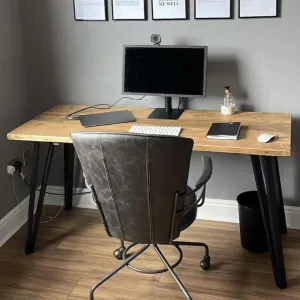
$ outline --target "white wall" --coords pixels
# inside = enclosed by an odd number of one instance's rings
[[[44,55],[38,48],[34,55],[43,55],[46,60],[51,61],[52,82],[56,97],[56,102],[93,104],[100,103],[112,103],[121,96],[122,56],[122,45],[127,44],[150,44],[149,38],[152,33],[160,33],[164,44],[208,45],[209,49],[208,80],[208,99],[193,99],[187,107],[195,109],[218,109],[222,100],[224,85],[230,85],[240,108],[269,112],[287,112],[293,114],[293,158],[284,158],[279,160],[282,173],[283,189],[287,204],[300,206],[300,141],[296,133],[300,127],[300,105],[298,101],[299,90],[298,86],[300,63],[300,43],[299,36],[300,20],[299,16],[300,0],[290,0],[282,1],[281,17],[273,19],[237,19],[237,2],[235,20],[193,20],[193,4],[191,0],[190,7],[191,21],[151,21],[151,6],[149,0],[149,21],[111,21],[111,5],[109,5],[109,22],[75,22],[73,18],[73,0],[32,0],[26,2],[41,10],[48,23],[48,36],[39,36],[41,45],[46,41],[51,40],[51,51]],[[240,155],[212,154],[214,166],[214,174],[208,188],[208,198],[235,199],[238,193],[255,187],[249,157]],[[195,182],[200,166],[200,153],[194,153],[192,161],[191,183]],[[155,107],[163,105],[163,100],[146,97],[140,105]],[[52,184],[62,185],[61,169],[52,178]],[[40,11],[32,9],[32,19]],[[132,105],[136,103],[124,100],[124,104]],[[30,30],[41,30],[37,27]]]
[[[15,127],[26,120],[26,116],[28,116],[28,108],[27,108],[24,95],[26,90],[23,69],[22,41],[21,38],[22,33],[20,25],[18,1],[1,1],[0,2],[0,154],[0,193],[1,197],[0,206],[0,219],[14,207],[18,204],[13,195],[12,188],[12,181],[6,172],[6,164],[20,154],[22,147],[17,143],[12,143],[6,140],[6,134]],[[17,189],[21,199],[23,199],[27,193],[29,189],[16,180]]]
[[[9,162],[15,158],[20,157],[21,153],[32,145],[25,143],[8,141],[6,137],[7,133],[57,102],[57,98],[53,96],[51,85],[50,68],[46,67],[48,45],[45,38],[46,27],[43,27],[43,22],[48,23],[46,18],[41,19],[31,7],[27,5],[27,1],[19,0],[0,0],[0,154],[0,219],[18,204],[13,194],[12,185],[12,179],[6,174],[6,167]],[[20,200],[24,199],[29,193],[28,187],[17,176],[15,182],[17,194]],[[25,173],[30,177],[30,168],[27,168]],[[38,39],[40,35],[44,38],[42,40]]]

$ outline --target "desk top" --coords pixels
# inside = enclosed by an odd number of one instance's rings
[[[70,132],[87,131],[128,132],[132,125],[145,125],[178,126],[184,128],[180,136],[194,139],[194,151],[200,151],[247,154],[275,156],[290,156],[291,148],[291,115],[283,113],[239,112],[231,116],[224,116],[218,111],[185,110],[179,120],[156,120],[146,118],[154,110],[150,108],[124,107],[113,107],[108,111],[114,111],[126,109],[132,112],[137,121],[133,123],[129,123],[119,124],[89,128],[82,127],[79,120],[69,120],[65,119],[66,115],[85,107],[81,105],[59,105],[38,116],[17,128],[8,134],[8,139],[22,141],[52,142],[61,143],[71,143]],[[209,128],[213,122],[242,122],[242,127],[238,141],[228,140],[217,140],[207,139],[206,136]],[[263,133],[270,133],[276,135],[276,139],[269,143],[259,143],[256,138]],[[107,112],[107,110],[91,109],[85,112],[85,114]]]

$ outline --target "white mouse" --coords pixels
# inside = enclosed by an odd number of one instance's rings
[[[263,134],[261,134],[258,138],[257,140],[262,143],[267,143],[272,140],[275,136],[276,135],[265,133]]]

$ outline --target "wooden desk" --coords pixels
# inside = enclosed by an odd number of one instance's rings
[[[291,142],[291,114],[276,114],[249,112],[241,112],[231,116],[222,116],[219,111],[209,111],[187,110],[183,113],[179,120],[159,120],[147,119],[148,115],[154,110],[149,108],[119,107],[110,108],[110,111],[114,111],[127,109],[132,112],[136,119],[135,125],[154,125],[181,126],[183,130],[180,136],[192,138],[194,141],[194,151],[202,151],[247,154],[259,155],[278,156],[290,156]],[[83,128],[78,120],[68,120],[64,117],[70,113],[85,107],[77,105],[61,105],[55,107],[31,120],[8,134],[8,139],[12,140],[44,142],[67,143],[72,143],[70,137],[70,132],[83,131],[95,131],[128,132],[133,123],[118,124],[91,128]],[[242,128],[239,141],[218,140],[211,140],[206,138],[207,131],[213,122],[234,122],[236,121],[242,122]],[[278,137],[274,142],[265,144],[257,142],[257,138],[262,132],[272,133]],[[92,109],[85,112],[86,114],[93,113],[100,113],[106,110]]]
[[[250,154],[259,197],[261,210],[269,246],[271,259],[276,285],[282,289],[287,286],[281,238],[281,234],[287,231],[277,156],[290,156],[291,150],[291,114],[277,114],[246,112],[238,113],[232,116],[222,116],[219,111],[208,111],[186,110],[178,120],[159,120],[147,119],[148,115],[154,110],[149,108],[119,107],[113,107],[110,111],[126,109],[130,110],[138,121],[133,124],[179,126],[183,128],[181,136],[192,138],[194,142],[194,151],[201,151],[246,154]],[[72,209],[73,168],[74,158],[74,149],[70,137],[70,132],[83,131],[95,131],[128,132],[133,123],[120,124],[84,129],[77,120],[66,120],[65,116],[85,106],[61,105],[55,107],[31,120],[8,134],[8,140],[34,141],[34,149],[28,219],[28,235],[25,250],[26,254],[33,253],[48,179],[54,148],[53,143],[64,143],[65,165],[65,210]],[[206,139],[206,134],[212,122],[233,122],[242,121],[242,128],[239,141],[217,140]],[[46,161],[36,213],[34,215],[34,205],[37,180],[40,143],[49,142],[48,154]],[[276,139],[270,143],[263,144],[258,142],[257,137],[262,133],[271,133],[276,135]],[[84,113],[101,113],[107,110],[92,109]]]

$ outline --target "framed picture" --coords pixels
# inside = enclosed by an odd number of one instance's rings
[[[73,0],[74,8],[74,19],[77,21],[107,21],[107,14],[108,16],[107,9],[107,5],[106,0]]]
[[[152,16],[153,20],[184,20],[188,19],[188,9],[187,0],[152,0]]]
[[[111,0],[112,2],[112,12],[113,20],[146,20],[147,16],[146,1],[144,0]]]
[[[233,15],[233,0],[194,0],[194,7],[195,19],[231,19]]]
[[[279,0],[239,0],[239,18],[271,18],[278,17],[279,15]]]

